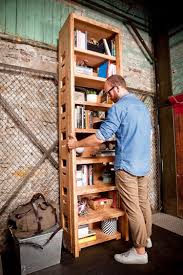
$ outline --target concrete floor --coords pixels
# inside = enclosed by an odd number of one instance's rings
[[[173,232],[171,232],[159,226],[153,225],[153,236],[152,234],[153,247],[150,249],[148,249],[149,261],[148,265],[125,265],[118,263],[113,260],[113,254],[118,253],[125,251],[130,247],[130,243],[119,240],[120,241],[112,241],[84,249],[82,250],[79,258],[74,259],[70,253],[63,251],[62,256],[61,263],[46,269],[32,273],[31,275],[110,275],[114,275],[129,274],[127,275],[151,274],[155,275],[160,274],[183,275],[183,237]]]

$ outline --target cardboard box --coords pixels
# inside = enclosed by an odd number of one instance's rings
[[[40,245],[42,245],[47,241],[58,226],[54,226],[49,230],[43,233],[30,238],[18,239],[18,241],[20,252],[21,274],[21,275],[25,275],[57,264],[60,263],[61,257],[62,239],[63,233],[63,229],[60,229],[53,237],[43,248],[43,249],[30,245],[27,243],[32,243]]]

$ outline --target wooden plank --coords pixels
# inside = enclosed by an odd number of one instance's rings
[[[93,31],[93,29],[97,32],[101,31],[103,28],[103,31],[107,33],[110,32],[111,35],[117,34],[119,31],[119,29],[115,27],[110,24],[102,23],[98,21],[91,19],[91,18],[79,15],[80,14],[73,13],[72,15],[75,20],[74,19],[74,24],[76,28],[78,25],[82,25],[87,28],[88,25],[90,25],[92,29]]]
[[[75,20],[75,28],[84,32],[87,31],[89,40],[91,38],[97,39],[96,40],[98,41],[104,38],[109,39],[115,34],[113,33],[118,33],[119,30],[115,28],[111,27],[111,25],[100,23],[91,19],[87,18],[89,20],[85,20],[85,18],[80,16],[74,15]],[[95,22],[94,26],[93,23],[91,22]]]
[[[114,61],[112,62],[116,61],[116,58],[114,56],[110,56],[105,54],[100,53],[88,50],[82,50],[75,47],[74,49],[75,51],[76,56],[76,60],[77,62],[83,60],[83,59],[87,59],[88,63],[89,66],[93,67],[97,67],[102,63],[107,60]]]
[[[80,225],[94,223],[105,220],[112,218],[117,218],[124,215],[126,213],[123,210],[115,208],[105,208],[101,210],[95,210],[89,209],[88,214],[84,216],[78,217],[78,225]]]
[[[107,157],[103,157],[89,158],[85,158],[77,157],[76,162],[78,164],[91,164],[100,163],[104,163],[113,162],[114,160],[114,156],[109,156]]]
[[[6,15],[5,10],[5,0],[1,0],[1,4],[0,5],[1,5],[0,10],[0,32],[4,33],[5,31],[5,23],[6,25],[5,17],[5,13]]]
[[[66,34],[68,45],[66,45],[67,52],[66,53],[66,60],[70,62],[68,68],[68,82],[67,82],[69,94],[68,101],[69,101],[68,108],[68,132],[74,132],[74,122],[73,124],[75,114],[74,105],[74,21],[72,16],[69,16],[68,23],[67,33]],[[70,223],[71,221],[71,240],[72,250],[71,250],[76,257],[79,256],[79,251],[77,239],[78,239],[78,214],[77,210],[78,204],[76,189],[75,169],[76,157],[74,150],[72,150],[69,154],[69,167],[68,165],[69,173],[69,181],[70,191],[71,207],[70,212],[71,218]],[[68,37],[68,33],[70,34]]]
[[[60,115],[61,121],[60,119],[61,127],[61,131],[64,131],[66,129],[67,125],[67,116],[66,112],[65,112]]]
[[[94,185],[90,186],[82,187],[78,187],[77,190],[77,195],[81,195],[92,194],[100,192],[105,192],[109,191],[116,190],[116,186],[115,185],[107,184],[102,183],[100,184],[95,185],[95,182]]]
[[[111,235],[108,235],[102,232],[102,230],[98,229],[94,229],[96,230],[92,230],[96,232],[96,240],[94,241],[87,242],[80,244],[79,245],[80,249],[83,248],[94,245],[107,241],[113,240],[114,239],[118,240],[121,239],[121,233],[119,232],[117,232]]]
[[[88,129],[76,128],[75,131],[75,133],[85,133],[89,134],[96,133],[96,129]]]
[[[6,18],[5,17],[6,26],[5,28],[7,33],[11,33],[15,34],[16,32],[17,21],[16,20],[16,12],[15,12],[17,8],[16,1],[8,0],[6,0],[5,10],[5,14]]]
[[[122,216],[118,218],[118,231],[121,232],[122,236],[123,239],[127,241],[129,240],[129,235],[128,220],[128,216],[126,212],[124,212],[126,213]]]
[[[87,87],[87,88],[91,88],[95,87],[97,89],[101,89],[99,90],[103,89],[104,85],[106,79],[104,78],[99,77],[95,76],[91,76],[83,74],[75,74],[75,82],[76,86]]]
[[[80,101],[76,100],[75,103],[76,104],[81,105],[85,105],[83,106],[89,107],[85,109],[94,110],[96,111],[96,109],[99,110],[103,111],[107,111],[111,106],[112,108],[112,104],[102,103],[93,103],[85,101]]]

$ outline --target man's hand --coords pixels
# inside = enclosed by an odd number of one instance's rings
[[[69,151],[70,150],[75,149],[77,146],[77,140],[74,134],[70,134],[69,137],[68,143],[67,143]]]

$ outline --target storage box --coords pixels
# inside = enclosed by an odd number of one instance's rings
[[[116,233],[117,231],[117,219],[115,218],[110,218],[112,219],[105,220],[101,222],[101,228],[104,233],[108,235],[111,235]]]
[[[43,249],[30,245],[27,243],[32,243],[40,245],[42,245],[49,239],[52,234],[58,227],[59,226],[55,226],[43,233],[30,238],[18,239],[19,246],[20,252],[21,274],[21,275],[25,275],[54,265],[60,263],[61,257],[62,239],[63,233],[63,229],[60,229],[53,237],[43,248]]]
[[[113,200],[108,198],[97,198],[92,200],[88,200],[88,205],[94,210],[100,210],[106,208],[110,208],[112,204]]]

